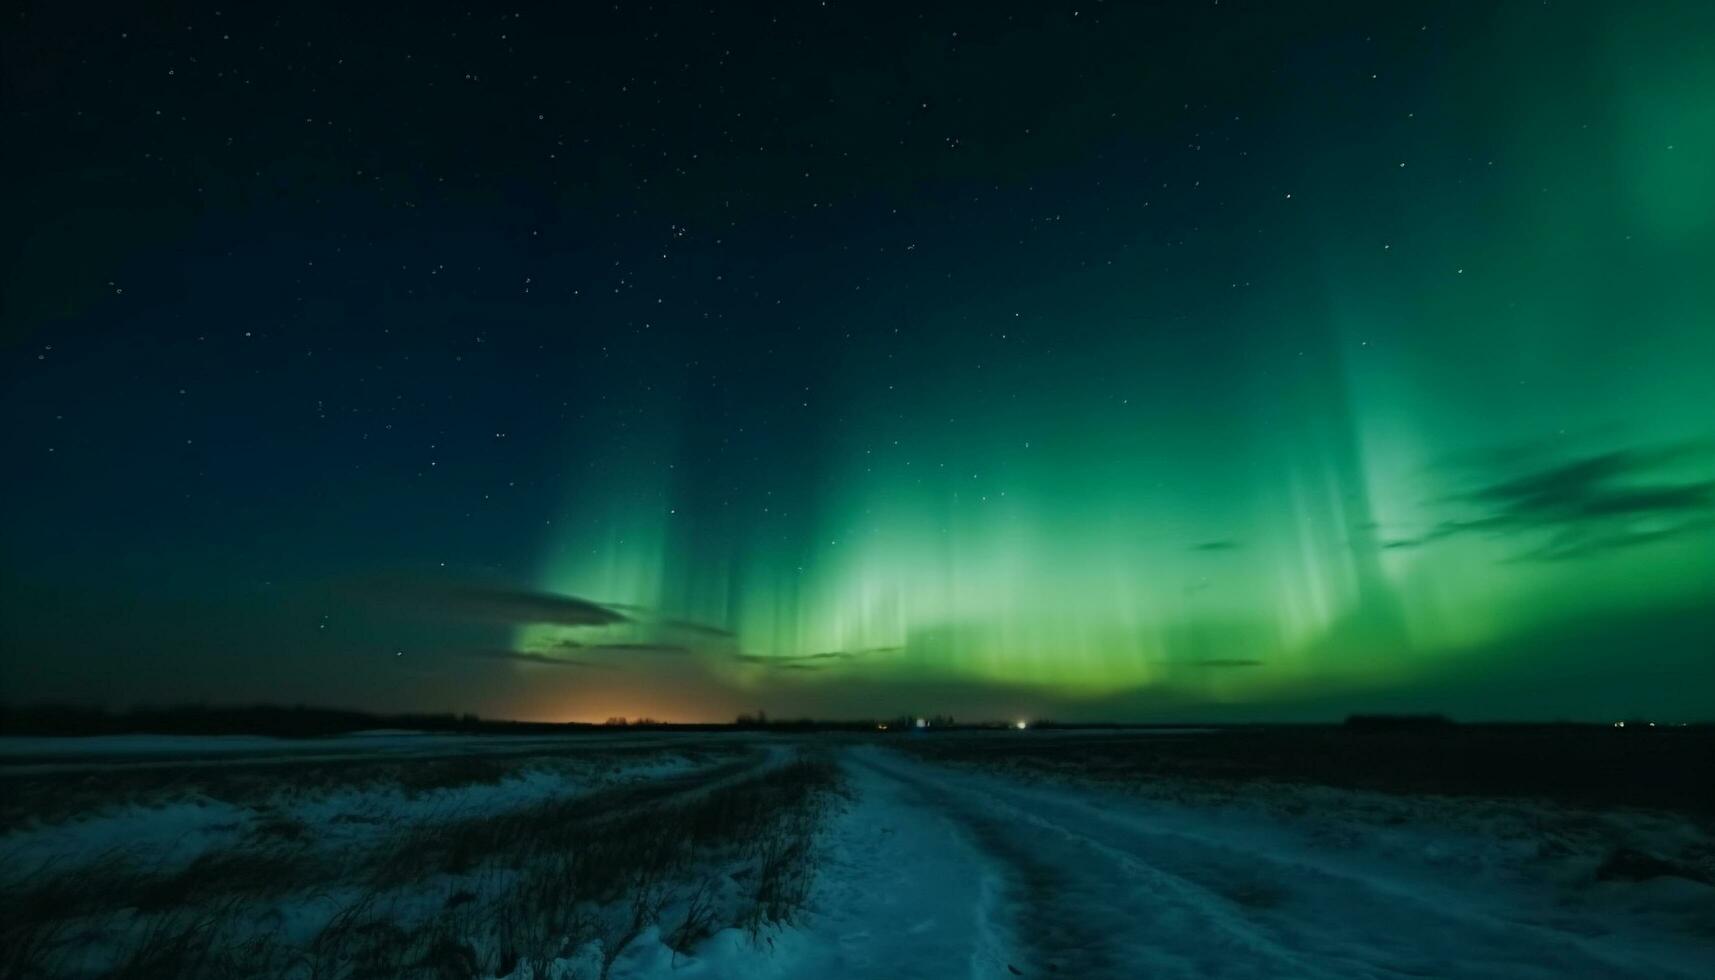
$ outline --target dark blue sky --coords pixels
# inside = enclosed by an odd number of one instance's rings
[[[4,333],[3,509],[6,697],[106,701],[267,698],[554,717],[928,710],[1076,715],[1324,714],[1383,704],[1514,715],[1708,710],[1591,646],[1561,694],[1541,694],[1565,669],[1537,652],[1579,617],[1674,648],[1708,598],[1710,491],[1711,292],[1695,276],[1712,256],[1710,12],[1694,3],[1629,14],[1594,4],[1467,6],[1204,4],[562,5],[502,12],[443,5],[27,5],[5,29]],[[619,624],[542,620],[544,595],[620,610]],[[511,592],[518,602],[470,608],[464,586]],[[1519,496],[1535,478],[1559,495]]]

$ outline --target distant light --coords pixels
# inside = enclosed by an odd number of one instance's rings
[[[1018,730],[1026,730],[1028,726],[1028,722],[1020,720],[1014,723],[1014,727]]]
[[[915,727],[919,728],[919,729],[928,727],[928,721],[923,718],[917,718],[915,721]]]

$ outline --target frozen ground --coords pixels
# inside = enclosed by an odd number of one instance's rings
[[[643,956],[622,964],[628,976],[1229,978],[1234,977],[1689,978],[1715,975],[1715,847],[1707,826],[1680,815],[1616,809],[1588,810],[1525,800],[1413,796],[1296,785],[1232,785],[1183,779],[1125,786],[1072,775],[1054,767],[1021,770],[940,763],[882,746],[852,746],[843,753],[851,801],[825,832],[823,862],[805,915],[764,954],[735,940],[703,948],[693,960]]]
[[[924,763],[887,750],[856,749],[848,757],[859,800],[834,829],[835,849],[814,896],[818,941],[801,943],[809,976],[1342,977],[1700,977],[1715,969],[1715,888],[1671,875],[1646,881],[1596,881],[1598,855],[1577,853],[1551,814],[1538,814],[1540,838],[1495,835],[1487,817],[1465,826],[1448,826],[1443,808],[1481,809],[1476,801],[1392,800],[1321,790],[1319,805],[1306,809],[1291,789],[1260,803],[1253,795],[1185,804],[1100,787],[999,777]],[[1699,831],[1679,821],[1639,817],[1637,835],[1669,848],[1708,843]]]
[[[103,746],[93,751],[14,752],[2,772],[26,803],[10,807],[1,844],[9,930],[28,904],[38,928],[8,936],[4,975],[302,976],[667,977],[1702,977],[1715,975],[1715,850],[1707,823],[1695,815],[1471,796],[1452,798],[1287,784],[1099,778],[1052,752],[1028,767],[923,750],[929,742],[690,735],[519,741],[391,736],[203,752],[193,743]],[[221,925],[184,931],[218,910]],[[1093,756],[1072,741],[1067,760]],[[39,955],[19,957],[19,937]]]
[[[598,975],[653,926],[681,950],[730,925],[753,937],[800,906],[814,866],[806,857],[832,789],[835,767],[782,742],[738,737],[585,736],[553,739],[387,735],[279,743],[265,739],[107,739],[14,747],[0,771],[0,976],[280,977]]]
[[[301,844],[305,852],[333,852],[379,842],[406,826],[502,812],[612,786],[692,772],[697,762],[724,753],[616,752],[630,744],[604,743],[578,753],[543,752],[539,741],[439,736],[349,737],[309,742],[255,737],[113,737],[62,740],[49,763],[14,746],[1,751],[21,760],[6,771],[18,777],[57,776],[69,795],[57,802],[77,808],[56,820],[22,819],[0,842],[0,854],[10,868],[50,867],[66,871],[89,861],[127,861],[163,871],[181,867],[201,856],[274,838]],[[305,770],[307,764],[336,760],[349,764],[331,769]],[[152,787],[147,776],[171,777]]]

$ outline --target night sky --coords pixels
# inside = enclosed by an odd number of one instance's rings
[[[109,704],[268,701],[549,719],[952,713],[961,717],[1150,720],[1338,717],[1350,711],[1442,711],[1461,718],[1710,717],[1715,703],[1715,3],[1382,4],[992,2],[889,8],[845,1],[749,5],[31,4],[5,16],[0,460],[0,698]]]

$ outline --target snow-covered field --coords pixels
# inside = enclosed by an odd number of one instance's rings
[[[303,976],[664,977],[1703,977],[1715,975],[1715,841],[1707,824],[1686,815],[1636,810],[1586,810],[1522,800],[1426,797],[1295,785],[1230,785],[1194,780],[1099,782],[1070,767],[1007,768],[945,761],[892,743],[837,736],[731,738],[701,735],[529,740],[394,735],[204,751],[195,743],[105,744],[80,754],[68,739],[35,751],[0,749],[7,786],[27,791],[9,807],[0,849],[6,899],[3,975]]]
[[[0,850],[9,868],[49,867],[64,870],[92,861],[130,860],[161,871],[179,868],[202,856],[276,837],[299,842],[308,853],[332,853],[378,843],[404,827],[508,811],[613,785],[688,772],[696,767],[684,754],[666,751],[617,757],[605,751],[530,754],[531,743],[438,736],[353,737],[300,741],[255,737],[119,736],[61,740],[50,763],[16,745],[0,748],[0,755],[29,760],[8,769],[28,775],[86,773],[72,791],[88,808],[59,821],[30,821],[6,834]],[[404,766],[421,757],[450,769],[440,780],[393,779],[388,771],[363,770],[344,780],[297,780],[292,770],[260,769],[249,772],[255,789],[223,793],[209,778],[228,774],[213,768],[244,764],[264,766],[354,757]],[[145,770],[183,774],[160,788],[111,799],[112,782]],[[492,755],[509,751],[523,756],[486,766]]]
[[[760,739],[593,735],[559,739],[396,735],[308,740],[144,738],[41,740],[7,746],[0,842],[0,976],[599,976],[652,926],[681,951],[728,926],[752,938],[799,908],[813,868],[805,857],[832,789],[834,767],[787,744]]]
[[[1679,819],[1631,814],[1609,827],[1588,827],[1591,817],[1492,802],[1413,799],[1321,789],[1253,790],[1189,801],[1051,779],[1029,781],[931,765],[886,750],[858,749],[848,757],[860,803],[844,815],[832,835],[839,843],[816,892],[821,940],[804,944],[814,968],[798,975],[1173,977],[1708,977],[1715,966],[1715,887],[1671,875],[1643,881],[1597,881],[1595,872],[1616,835],[1639,845],[1676,851],[1709,847],[1708,835]]]

